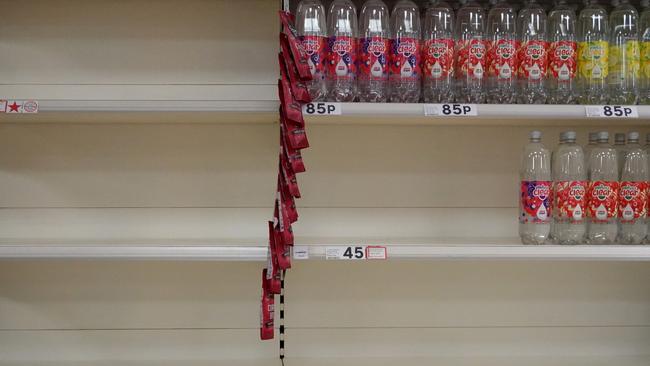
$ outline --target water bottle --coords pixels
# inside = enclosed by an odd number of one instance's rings
[[[576,144],[576,133],[571,131],[560,133],[560,143],[553,153],[552,162],[554,188],[553,192],[553,225],[554,239],[560,244],[579,244],[583,242],[586,232],[586,197],[588,185],[587,172],[584,153],[580,145]]]
[[[428,7],[425,13],[423,23],[423,37],[424,41],[423,54],[423,94],[425,102],[430,103],[446,103],[454,101],[454,90],[453,86],[454,66],[454,52],[455,42],[453,32],[454,13],[449,4],[441,0],[435,2]]]
[[[580,12],[578,19],[578,86],[579,94],[578,101],[582,104],[606,104],[608,99],[607,86],[609,43],[609,33],[607,13],[605,9],[597,3],[597,0],[587,0],[587,4],[584,9]]]
[[[517,94],[517,102],[523,104],[542,104],[546,102],[547,97],[546,84],[547,62],[547,43],[546,39],[547,35],[546,30],[547,26],[546,11],[534,0],[530,0],[524,8],[519,12],[518,21],[518,39],[520,43],[518,54],[518,82],[519,86]]]
[[[510,104],[515,102],[516,94],[516,73],[517,69],[516,40],[516,12],[511,4],[506,0],[499,0],[491,9],[488,14],[487,23],[488,50],[487,65],[488,88],[487,99],[488,103],[501,104]]]
[[[421,36],[419,9],[411,0],[400,0],[395,6],[391,15],[391,31],[393,38],[391,44],[391,54],[389,84],[390,102],[415,103],[419,102],[421,89],[421,54],[420,50]]]
[[[614,138],[614,148],[617,154],[617,159],[619,178],[620,179],[623,168],[625,161],[626,139],[626,133],[615,133]]]
[[[351,0],[334,0],[331,4],[329,9],[327,22],[328,36],[327,54],[328,59],[326,72],[327,88],[329,95],[329,100],[337,102],[350,102],[354,101],[357,91],[356,85],[357,39],[357,17],[356,8]]]
[[[619,242],[625,244],[641,244],[646,237],[647,233],[647,225],[646,221],[647,211],[647,203],[648,159],[646,153],[639,143],[639,132],[629,132],[628,139],[625,162],[621,177],[620,187],[618,199],[619,229]]]
[[[486,97],[484,76],[486,67],[487,52],[485,34],[485,17],[483,8],[475,1],[471,0],[461,0],[462,7],[458,10],[455,28],[455,32],[457,41],[456,48],[456,74],[457,84],[456,101],[463,103],[483,103]]]
[[[637,98],[637,91],[640,67],[640,53],[638,29],[638,14],[635,8],[630,4],[628,0],[615,0],[620,3],[613,9],[610,15],[610,29],[608,85],[609,89],[609,103],[614,104],[636,104]]]
[[[390,41],[389,12],[388,8],[384,2],[380,0],[368,0],[364,4],[361,10],[360,17],[360,36],[358,50],[358,61],[359,67],[358,84],[359,100],[362,102],[386,102],[388,99],[388,72]]]
[[[650,133],[649,133],[647,134],[646,135],[646,144],[644,148],[648,161],[649,165],[647,169],[648,169],[648,173],[650,177]],[[646,198],[647,196],[648,203],[646,207],[646,213],[647,217],[649,212],[650,214],[650,182],[647,182],[646,187]],[[646,220],[647,222],[647,231],[650,232],[650,220]],[[650,242],[650,236],[646,236],[646,238],[645,242],[648,243]]]
[[[576,16],[574,10],[568,6],[566,0],[559,0],[557,4],[550,12],[548,18],[549,28],[548,73],[547,77],[548,91],[548,102],[554,104],[575,104],[575,82],[577,67],[577,41],[575,32],[576,22]]]
[[[588,242],[595,244],[613,244],[617,237],[618,197],[619,184],[618,181],[618,167],[616,151],[609,143],[609,136],[608,132],[599,132],[596,145],[592,150],[589,159],[589,188],[587,196],[588,202],[588,213],[590,220],[588,230]]]
[[[640,80],[639,103],[647,105],[650,104],[650,0],[642,0],[641,5],[643,10],[640,16],[639,26],[640,40]]]
[[[302,0],[299,4],[296,11],[296,24],[297,32],[304,49],[309,57],[308,63],[313,79],[307,83],[308,90],[313,101],[321,101],[325,100],[327,93],[325,81],[326,44],[327,40],[325,9],[320,0]]]
[[[544,244],[549,236],[551,227],[551,195],[552,190],[550,153],[541,142],[542,135],[540,131],[531,131],[529,143],[523,149],[520,171],[520,193],[519,234],[524,244]]]

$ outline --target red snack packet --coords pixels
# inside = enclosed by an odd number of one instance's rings
[[[293,21],[291,15],[287,12],[281,11],[279,13],[282,26],[281,42],[287,42],[292,57],[296,65],[296,68],[301,79],[305,81],[311,80],[312,76],[309,68],[307,56],[308,56],[303,48],[301,43],[297,37],[297,33],[293,25]]]
[[[281,145],[294,172],[297,173],[301,173],[306,171],[306,168],[304,164],[300,150],[293,148],[288,140],[284,131],[284,127],[281,123],[280,127],[281,129]]]
[[[288,222],[291,224],[295,223],[299,218],[297,209],[295,204],[295,200],[292,195],[291,195],[285,182],[283,181],[282,174],[278,174],[278,183],[277,194],[279,195],[282,206],[285,210],[287,215]]]
[[[280,270],[278,269],[277,259],[273,254],[275,243],[274,226],[273,222],[269,221],[269,249],[267,255],[267,274],[266,279],[267,283],[267,287],[270,293],[279,294],[281,290]]]
[[[285,154],[281,151],[279,161],[280,159],[280,170],[282,174],[285,183],[291,195],[296,198],[300,198],[301,196],[297,179],[295,172],[291,169],[291,165],[288,161]]]
[[[291,245],[286,244],[283,242],[281,233],[277,231],[277,227],[274,231],[275,238],[274,239],[274,246],[272,255],[276,256],[274,257],[277,264],[278,270],[285,270],[291,268],[291,253],[290,249]]]
[[[302,113],[302,109],[301,104],[294,99],[291,93],[290,87],[287,81],[279,79],[278,85],[278,89],[281,106],[284,110],[286,119],[299,127],[304,128],[305,124],[304,119]]]
[[[304,149],[309,147],[309,143],[307,137],[304,127],[299,127],[292,123],[288,121],[285,115],[282,107],[280,107],[280,117],[282,126],[285,137],[288,141],[290,146],[294,149]]]
[[[274,226],[281,237],[282,243],[289,245],[294,245],[294,238],[289,218],[286,210],[283,206],[281,201],[278,196],[275,201],[275,209],[274,214],[277,221],[275,226]]]
[[[267,283],[267,269],[263,269],[262,274],[262,292],[260,312],[260,336],[261,340],[270,340],[274,338],[274,295],[269,290]]]
[[[307,103],[312,102],[306,84],[298,76],[295,65],[291,57],[288,57],[288,51],[286,48],[284,41],[282,44],[283,51],[279,53],[279,66],[282,79],[289,80],[291,91],[295,99],[303,103]]]

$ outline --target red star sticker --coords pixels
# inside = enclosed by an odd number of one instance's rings
[[[19,112],[19,107],[22,105],[18,105],[15,101],[13,104],[9,105],[10,111],[11,112]]]

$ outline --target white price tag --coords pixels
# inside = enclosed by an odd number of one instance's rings
[[[294,246],[293,251],[293,258],[297,260],[304,260],[309,259],[309,247],[307,246]]]
[[[424,112],[425,116],[434,116],[455,117],[478,116],[478,108],[476,104],[424,104]]]
[[[598,106],[585,106],[586,116],[589,117],[614,118],[639,118],[637,107],[628,105],[623,106],[619,105],[600,105]]]
[[[317,102],[315,103],[308,103],[303,106],[303,113],[307,115],[342,115],[342,110],[341,103],[335,103]]]
[[[342,246],[326,247],[326,260],[383,260],[387,259],[387,252],[386,247],[378,246],[371,246],[360,245],[356,246]]]
[[[386,260],[387,258],[387,251],[386,247],[380,246],[368,246],[366,249],[366,258],[369,260]]]

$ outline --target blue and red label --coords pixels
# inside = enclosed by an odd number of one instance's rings
[[[323,75],[326,51],[326,38],[321,36],[302,36],[300,39],[303,47],[308,57],[308,64],[312,75],[315,79],[319,78]]]
[[[345,36],[333,36],[328,39],[328,56],[327,71],[331,78],[346,79],[354,79],[356,74],[356,68],[357,56],[355,40],[353,37]]]
[[[372,37],[370,38],[363,38],[359,40],[359,77],[370,80],[388,80],[388,52],[390,48],[390,40],[382,37]]]
[[[548,181],[521,181],[520,198],[520,223],[550,223],[551,214],[552,188],[552,182]]]
[[[420,40],[413,38],[407,38],[404,37],[392,40],[391,50],[390,77],[392,79],[408,81],[415,81],[419,79],[421,71],[420,60]]]

